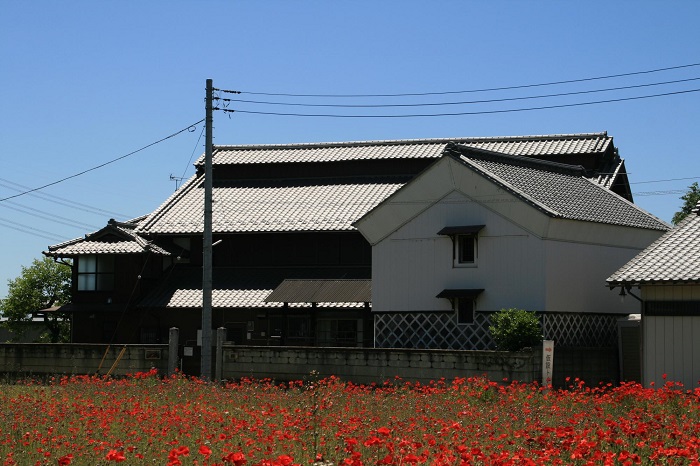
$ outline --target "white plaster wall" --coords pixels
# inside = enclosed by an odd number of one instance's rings
[[[534,310],[542,309],[544,302],[543,246],[539,239],[483,205],[458,192],[452,192],[373,247],[373,311],[415,311],[448,310],[452,307],[448,299],[434,297],[445,288],[482,288],[486,290],[477,299],[477,310],[498,310],[505,307],[519,307]],[[436,235],[445,226],[473,225],[486,224],[479,234],[477,267],[453,267],[452,242],[448,236]]]
[[[618,290],[610,290],[606,285],[606,279],[640,252],[640,249],[634,248],[607,246],[582,242],[546,240],[545,244],[546,281],[545,279],[546,310],[550,312],[573,312],[630,314],[640,312],[640,302],[628,296],[622,303]]]

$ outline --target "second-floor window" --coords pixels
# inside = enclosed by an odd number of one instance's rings
[[[461,234],[456,236],[454,243],[455,248],[455,252],[454,256],[455,260],[455,266],[465,266],[476,265],[477,259],[477,236],[473,234]]]
[[[453,248],[453,267],[476,267],[478,258],[478,240],[479,234],[485,225],[466,225],[462,226],[448,226],[441,229],[437,234],[451,237]]]
[[[114,289],[115,275],[115,263],[114,256],[108,255],[87,255],[81,256],[78,260],[78,280],[77,287],[78,291],[109,291]]]

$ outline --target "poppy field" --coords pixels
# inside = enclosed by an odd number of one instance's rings
[[[59,377],[43,383],[29,381],[2,385],[0,420],[0,461],[5,465],[150,465],[289,466],[321,463],[342,466],[383,465],[518,465],[551,464],[632,465],[637,464],[700,465],[700,389],[688,390],[669,382],[665,387],[645,388],[637,384],[590,388],[577,379],[565,390],[546,389],[536,384],[496,383],[479,377],[419,385],[396,379],[381,385],[359,386],[333,378],[319,379],[312,374],[306,380],[282,384],[266,381],[243,380],[235,383],[207,383],[180,375],[164,378],[153,372],[117,379],[92,376]]]

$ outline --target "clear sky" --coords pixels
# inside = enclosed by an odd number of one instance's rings
[[[179,131],[204,118],[205,81],[211,77],[216,88],[266,93],[319,94],[383,94],[457,91],[547,83],[613,75],[700,63],[700,2],[590,1],[278,1],[23,1],[2,0],[0,4],[0,199],[55,182],[118,158]],[[698,141],[700,91],[646,99],[533,111],[411,118],[316,118],[215,112],[214,144],[274,143],[573,133],[608,131],[626,162],[637,205],[668,222],[682,203],[679,193],[657,193],[683,190],[700,177]],[[47,247],[103,227],[109,218],[123,220],[151,212],[176,189],[172,177],[192,176],[192,161],[203,152],[202,124],[193,129],[103,167],[27,195],[0,202],[0,231],[3,246],[0,267],[0,298],[6,295],[8,280],[16,277]],[[432,103],[514,98],[576,92],[700,78],[700,65],[669,71],[551,86],[421,97],[347,99],[291,98],[242,93],[240,99],[303,103],[384,104]],[[699,80],[662,85],[556,97],[462,105],[352,109],[232,103],[228,108],[269,112],[390,114],[476,112],[570,104],[700,89]]]

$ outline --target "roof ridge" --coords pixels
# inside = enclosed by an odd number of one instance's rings
[[[480,158],[492,161],[502,161],[514,165],[531,168],[545,168],[549,171],[572,176],[577,176],[586,177],[587,171],[582,165],[574,165],[551,161],[538,159],[516,155],[511,155],[485,149],[475,148],[458,144],[449,143],[444,152],[455,151],[462,155],[466,152]]]
[[[521,141],[550,140],[583,139],[595,137],[609,137],[606,130],[604,132],[537,135],[505,136],[494,136],[443,138],[427,138],[407,139],[385,140],[370,140],[323,142],[291,143],[269,144],[215,145],[213,150],[266,150],[274,148],[279,148],[292,149],[296,148],[305,149],[339,147],[355,147],[381,145],[424,144],[430,144],[456,142],[498,142]]]

